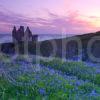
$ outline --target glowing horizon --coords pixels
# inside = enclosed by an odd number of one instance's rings
[[[90,32],[95,31],[99,31],[100,29],[100,9],[99,4],[100,6],[100,1],[98,0],[41,0],[43,1],[39,0],[8,0],[10,1],[4,0],[0,0],[0,33],[11,33],[12,28],[14,25],[18,26],[22,25],[27,26],[29,26],[34,33],[41,34],[54,34],[61,33],[63,30],[64,29],[66,34],[67,33],[71,34]]]

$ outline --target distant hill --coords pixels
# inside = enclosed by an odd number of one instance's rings
[[[0,34],[0,43],[3,43],[12,42],[12,38],[11,34]]]
[[[90,58],[90,54],[88,52],[88,48],[87,50],[88,44],[91,40],[91,39],[95,37],[99,37],[100,35],[100,31],[97,32],[84,34],[82,35],[78,35],[74,36],[61,39],[54,39],[47,41],[42,42],[45,44],[46,42],[50,42],[49,43],[53,41],[56,41],[57,47],[58,48],[56,53],[58,54],[56,56],[60,57],[64,56],[68,59],[79,59],[78,56],[78,46],[77,41],[75,41],[73,40],[75,37],[79,38],[82,45],[82,53],[79,55],[82,56],[82,60],[85,61],[90,61],[97,62],[96,61],[96,59],[95,60],[95,61],[94,60]],[[97,40],[93,42],[90,49],[92,50],[90,51],[93,57],[94,56],[96,58],[98,58],[100,58],[100,40]],[[65,46],[66,50],[65,54],[62,50],[63,50],[62,45],[62,43],[64,47]],[[66,41],[70,39],[72,39],[72,41],[68,42],[68,44],[66,44]],[[44,51],[46,49],[43,49],[43,50],[45,54],[46,51]],[[46,47],[48,46],[45,47],[50,48],[50,46]],[[63,44],[62,42],[63,40]]]
[[[52,39],[43,41],[39,41],[36,43],[33,42],[29,42],[29,46],[28,48],[29,50],[29,54],[36,54],[36,45],[39,46],[40,46],[40,50],[42,55],[40,56],[48,57],[53,53],[54,47],[52,45],[53,42],[55,41],[57,47],[56,54],[54,56],[58,57],[62,58],[61,57],[65,56],[67,60],[68,59],[79,59],[78,56],[78,46],[77,42],[73,40],[76,37],[78,37],[80,40],[82,44],[82,48],[80,48],[82,51],[80,55],[81,57],[82,55],[82,60],[85,61],[91,61],[96,62],[92,60],[94,59],[90,59],[90,58],[87,52],[87,47],[88,43],[93,37],[98,36],[96,37],[100,36],[100,32],[99,31],[94,33],[89,33],[81,35],[71,36],[73,37],[67,37],[56,39]],[[91,51],[93,56],[97,58],[100,58],[100,40],[96,40],[98,41],[95,41],[91,47]],[[11,53],[14,54],[15,52],[15,44],[11,43],[3,43],[2,45],[1,43],[2,51],[9,54]],[[23,47],[24,47],[23,43],[19,43],[19,50],[21,54],[25,53],[22,51],[24,50]],[[66,44],[66,40],[68,40],[69,39],[73,39],[69,42],[67,43],[69,44]],[[63,46],[65,47],[65,51],[63,51],[62,44],[62,40],[63,42]],[[39,53],[38,55],[40,55]]]
[[[57,39],[62,37],[62,38],[71,36],[73,35],[67,35],[53,34],[39,34],[38,37],[39,35],[38,39],[39,41],[43,41],[53,39]],[[0,34],[0,43],[3,43],[12,42],[12,35],[10,34]]]

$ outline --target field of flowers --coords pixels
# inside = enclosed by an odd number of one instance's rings
[[[97,72],[95,67],[92,67],[82,62],[67,61],[65,62],[60,59],[54,59],[50,61],[47,61],[41,60],[40,63],[36,64],[34,60],[31,62],[28,61],[22,57],[22,58],[19,57],[15,59],[12,59],[8,56],[3,56],[0,56],[0,100],[100,100],[100,73]]]

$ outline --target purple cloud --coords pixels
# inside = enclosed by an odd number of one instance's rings
[[[75,12],[71,14],[69,14],[66,16],[60,16],[50,12],[49,11],[47,12],[50,18],[47,19],[43,18],[29,18],[18,14],[12,13],[14,12],[6,11],[7,10],[1,11],[0,9],[0,33],[2,32],[6,32],[11,33],[9,32],[13,29],[12,28],[14,25],[19,26],[21,25],[28,26],[32,29],[33,33],[38,34],[61,34],[63,29],[67,30],[66,31],[66,33],[70,34],[71,32],[71,34],[76,33],[81,33],[85,32],[92,31],[91,29],[93,29],[93,27],[90,22],[89,22],[85,20],[80,19],[82,18],[77,18],[81,15],[79,15]]]

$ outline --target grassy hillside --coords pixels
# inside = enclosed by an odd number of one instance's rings
[[[20,54],[24,54],[24,49],[28,49],[29,54],[33,54],[35,55],[37,51],[40,51],[40,53],[37,53],[37,55],[40,55],[41,52],[41,55],[41,56],[48,57],[52,54],[54,50],[56,51],[54,56],[56,57],[63,58],[61,57],[66,57],[66,59],[77,59],[75,60],[79,59],[78,56],[78,55],[81,55],[82,56],[82,60],[85,61],[90,61],[95,62],[97,61],[92,61],[94,60],[90,58],[88,54],[90,53],[87,52],[88,44],[91,40],[94,37],[98,37],[100,36],[100,32],[95,32],[97,33],[90,33],[82,35],[79,35],[71,37],[60,39],[54,39],[38,42],[35,43],[33,40],[33,42],[29,42],[28,44],[28,48],[24,48],[24,44],[25,43],[21,42],[17,44],[11,43],[4,43],[0,45],[2,53],[3,52],[9,54],[16,54],[16,45],[18,45],[18,53]],[[99,54],[100,48],[100,42],[99,40],[95,40],[92,45],[91,48],[91,53],[92,53],[94,57],[99,58],[100,58],[100,52]],[[78,43],[82,44],[81,45],[81,47],[78,46]],[[81,53],[79,54],[78,53],[79,50],[81,50]],[[67,42],[69,39],[70,41],[67,44]],[[79,38],[75,40],[75,37]],[[77,44],[78,39],[79,41]]]

